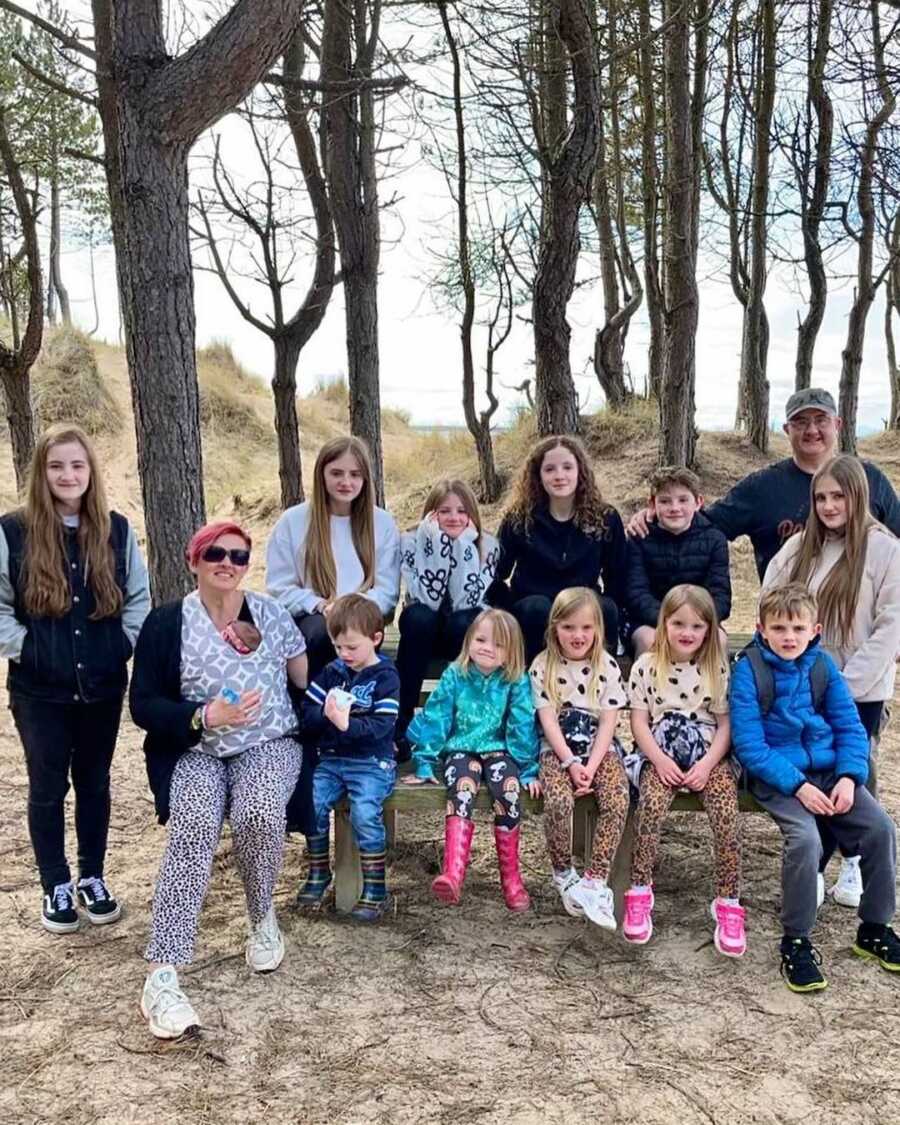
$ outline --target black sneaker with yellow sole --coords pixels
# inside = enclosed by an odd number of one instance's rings
[[[827,986],[827,982],[820,969],[821,957],[807,938],[785,936],[781,939],[781,973],[788,988],[794,992],[803,993],[824,990]]]
[[[877,960],[881,967],[890,972],[900,972],[900,940],[891,927],[886,925],[863,923],[858,928],[856,940],[852,948],[856,955],[865,959]]]

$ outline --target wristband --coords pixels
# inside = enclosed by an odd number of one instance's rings
[[[204,730],[209,729],[208,716],[208,710],[211,705],[208,701],[203,707],[201,713],[201,725]]]
[[[576,755],[572,754],[567,760],[559,762],[562,769],[568,769],[574,764],[580,764],[580,758]]]

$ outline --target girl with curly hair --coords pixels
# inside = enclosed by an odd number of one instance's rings
[[[543,649],[552,600],[564,589],[583,586],[594,590],[601,603],[607,647],[616,652],[619,634],[619,605],[623,604],[626,544],[622,521],[617,510],[603,500],[582,442],[570,435],[547,436],[535,445],[525,462],[499,530],[500,553],[495,578],[488,592],[489,603],[509,609],[522,627],[528,663]]]

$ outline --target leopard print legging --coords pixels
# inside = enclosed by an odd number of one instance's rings
[[[623,832],[629,808],[629,784],[618,754],[611,748],[601,761],[593,780],[592,789],[598,808],[598,816],[592,844],[591,866],[586,873],[590,877],[607,879]],[[545,750],[540,757],[540,780],[544,801],[543,819],[548,849],[554,870],[562,871],[572,867],[572,817],[575,797],[568,771],[561,768],[559,760],[551,750]]]
[[[738,822],[738,801],[736,780],[728,762],[720,762],[712,769],[706,788],[698,794],[710,820],[714,841],[717,895],[724,898],[739,898],[741,859],[741,849]],[[634,848],[632,862],[631,881],[634,886],[651,885],[657,856],[662,826],[677,791],[662,781],[652,764],[647,762],[641,771],[639,800],[636,815]]]
[[[244,884],[249,920],[254,924],[262,920],[271,906],[275,884],[281,869],[285,837],[286,807],[300,772],[302,753],[299,743],[287,737],[258,744],[233,757],[221,760],[193,750],[179,757],[171,783],[168,843],[160,868],[153,904],[151,936],[145,954],[147,961],[182,966],[192,961],[199,919],[224,819],[228,815],[231,827],[234,861]]]

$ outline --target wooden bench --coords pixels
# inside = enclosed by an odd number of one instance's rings
[[[336,909],[343,914],[349,912],[358,900],[363,885],[359,855],[351,827],[348,804],[344,800],[335,807],[335,855],[334,884]],[[400,778],[410,771],[410,765],[400,766],[397,788],[384,804],[384,811],[389,850],[397,837],[399,813],[431,813],[435,815],[436,830],[442,828],[447,795],[442,784],[412,787],[401,784]],[[585,864],[589,864],[597,810],[594,798],[588,794],[576,800],[573,816],[573,854]],[[628,886],[633,838],[633,809],[614,862],[610,883],[616,894],[618,912],[621,908],[621,895]],[[671,810],[681,812],[702,812],[702,806],[696,793],[678,793]],[[422,704],[446,665],[445,661],[434,660],[429,663],[421,697]],[[749,792],[743,788],[738,795],[741,812],[759,812],[763,811]],[[525,815],[539,815],[544,803],[523,792],[521,804]],[[394,658],[398,637],[396,628],[388,628],[382,652]],[[729,653],[734,656],[751,638],[747,635],[735,634],[729,637]],[[476,809],[491,810],[491,800],[486,787],[481,786],[475,804]],[[630,659],[618,658],[623,674],[627,676]]]

